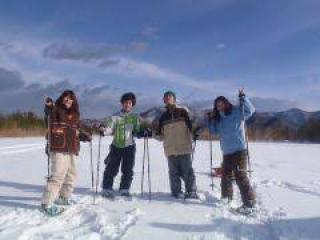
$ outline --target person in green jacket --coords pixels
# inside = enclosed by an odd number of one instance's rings
[[[135,146],[134,136],[141,134],[140,120],[138,115],[133,113],[132,110],[136,103],[136,96],[130,92],[124,94],[121,98],[122,110],[106,120],[105,127],[100,127],[100,131],[102,135],[112,135],[114,136],[112,144],[111,144],[109,153],[105,161],[105,168],[103,180],[103,187],[102,196],[108,198],[113,198],[115,193],[113,187],[114,178],[118,173],[121,164],[121,170],[122,174],[119,192],[120,196],[130,196],[130,189],[134,174],[133,170],[135,162],[136,144]]]

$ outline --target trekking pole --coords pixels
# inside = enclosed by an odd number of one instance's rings
[[[242,120],[244,125],[245,139],[246,143],[246,147],[247,151],[246,150],[247,155],[247,159],[248,167],[249,176],[251,179],[251,173],[252,173],[250,157],[249,150],[249,142],[247,129],[246,124],[244,113],[244,101],[243,97],[239,96],[239,99],[242,112]]]
[[[145,164],[146,148],[146,140],[144,137],[144,146],[143,155],[142,168],[141,183],[141,197],[143,197],[144,191],[144,176]]]
[[[47,121],[48,127],[47,148],[47,178],[49,181],[50,173],[50,156],[51,140],[51,129],[50,125],[51,123],[50,119],[50,115],[49,113]]]
[[[214,185],[213,172],[212,174],[213,168],[213,143],[211,134],[209,131],[209,140],[210,156],[210,170],[211,182],[211,186],[213,192],[214,189]]]
[[[96,187],[95,192],[96,198],[98,194],[99,180],[100,170],[100,166],[101,150],[101,140],[102,138],[100,134],[99,137],[98,152],[97,164],[97,168],[96,177],[97,175],[96,182]]]
[[[47,152],[47,180],[49,180],[50,174],[51,163],[50,158],[51,138],[51,119],[52,109],[54,106],[53,101],[50,97],[46,96],[45,99],[45,107],[44,111],[46,120],[48,134],[47,132],[46,154]],[[49,103],[51,103],[51,105],[49,108]]]
[[[90,141],[90,160],[91,176],[91,190],[93,197],[93,202],[95,205],[95,201],[94,186],[94,177],[93,162],[93,156],[92,141]]]
[[[150,168],[150,159],[149,146],[148,139],[149,139],[147,135],[146,138],[146,144],[147,156],[148,172],[148,179],[149,195],[149,201],[151,201],[151,183]]]
[[[212,134],[210,132],[210,126],[212,123],[212,121],[210,117],[208,117],[208,123],[207,123],[209,130],[208,134],[209,142],[210,159],[210,171],[209,171],[211,179],[211,185],[212,191],[214,190],[214,186],[213,169],[213,147]]]

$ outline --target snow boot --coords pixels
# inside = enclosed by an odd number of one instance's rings
[[[177,193],[173,193],[172,196],[177,199],[184,199],[184,194],[181,192]]]
[[[197,193],[195,192],[186,192],[184,195],[184,199],[199,199],[199,197]]]
[[[232,208],[231,211],[232,212],[235,214],[241,214],[239,215],[249,216],[254,215],[255,211],[256,213],[256,208],[254,207],[250,207],[243,205],[237,208]]]
[[[60,198],[56,199],[54,203],[57,205],[68,206],[74,205],[75,203],[76,202],[70,199],[68,199],[64,197],[58,197]]]
[[[102,193],[102,197],[110,199],[114,199],[115,197],[114,191],[111,189],[103,189]]]
[[[131,195],[128,189],[120,189],[119,192],[120,196],[127,197],[131,197]]]
[[[51,217],[53,217],[61,215],[65,210],[63,207],[58,207],[54,205],[51,205],[41,204],[41,212],[42,212],[48,216]]]

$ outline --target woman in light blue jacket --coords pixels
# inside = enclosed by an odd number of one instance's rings
[[[220,139],[220,143],[223,154],[222,170],[221,189],[221,197],[230,201],[232,200],[233,196],[232,180],[234,176],[240,191],[243,203],[243,208],[252,208],[255,204],[255,194],[251,186],[247,173],[247,148],[245,130],[245,121],[249,119],[255,112],[255,108],[250,101],[244,94],[243,90],[239,90],[240,106],[233,106],[225,97],[221,96],[215,99],[214,104],[214,110],[208,114],[208,126],[210,133],[218,135]]]

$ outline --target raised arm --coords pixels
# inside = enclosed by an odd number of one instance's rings
[[[252,103],[249,99],[245,94],[242,88],[239,92],[239,98],[241,111],[243,107],[243,116],[245,120],[248,120],[255,112],[255,108]]]

